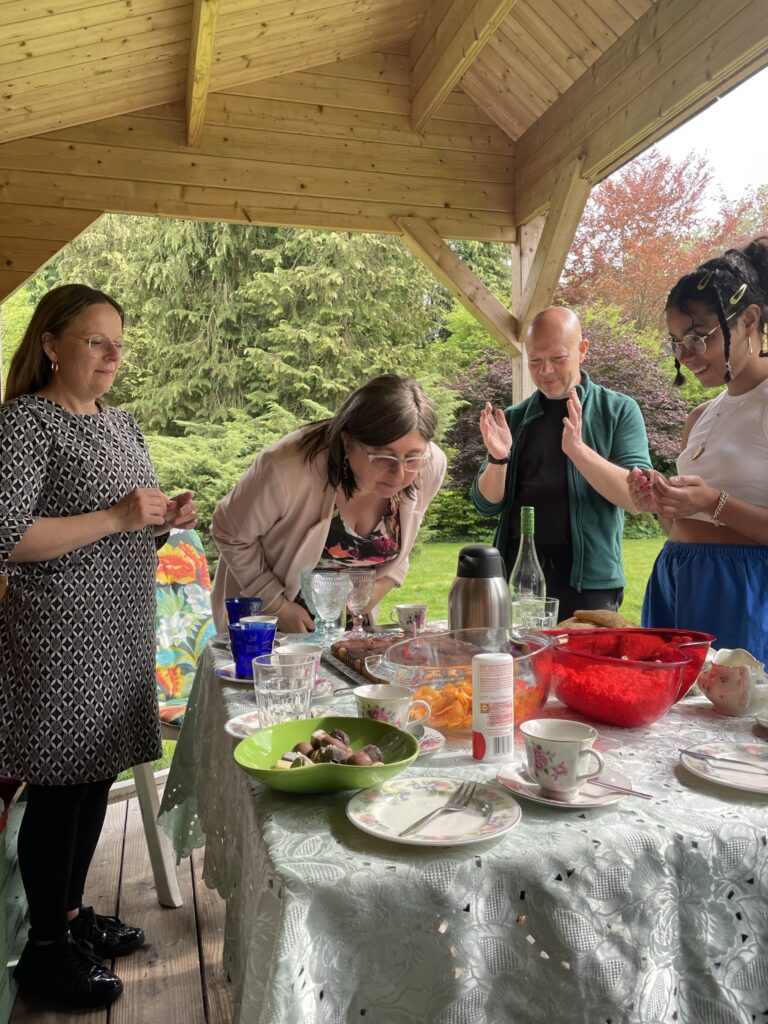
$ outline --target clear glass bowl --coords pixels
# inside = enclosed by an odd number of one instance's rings
[[[706,633],[680,630],[635,628],[582,630],[551,634],[556,640],[552,662],[553,695],[573,710],[595,721],[630,727],[646,726],[660,719],[690,688],[700,671],[713,636]]]
[[[432,710],[429,725],[440,730],[466,730],[471,728],[472,712],[472,657],[479,653],[504,651],[513,655],[515,684],[515,721],[519,722],[535,716],[549,696],[553,643],[553,638],[545,634],[505,627],[484,629],[476,628],[415,637],[395,644],[382,656],[367,658],[365,664],[369,673],[386,681],[406,685],[414,691],[414,698],[426,700]]]

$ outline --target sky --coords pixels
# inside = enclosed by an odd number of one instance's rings
[[[766,151],[764,115],[768,105],[768,67],[750,78],[664,138],[656,147],[664,155],[678,161],[695,151],[705,153],[714,170],[715,184],[720,186],[728,199],[739,200],[748,188],[768,183],[768,155]]]

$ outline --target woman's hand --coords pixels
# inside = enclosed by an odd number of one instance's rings
[[[512,446],[512,436],[502,409],[497,409],[494,414],[491,403],[487,402],[481,413],[479,423],[483,441],[489,454],[496,458],[505,458]]]
[[[278,617],[278,629],[283,632],[293,633],[314,632],[315,624],[309,612],[299,603],[286,600],[277,613]]]
[[[169,500],[165,516],[165,525],[170,529],[190,529],[195,527],[198,521],[194,501],[194,491],[184,491]]]
[[[654,477],[658,475],[663,481],[664,477],[652,470],[645,470],[634,467],[628,474],[627,480],[630,497],[635,505],[640,511],[655,514],[659,513],[656,500],[656,494],[652,487]]]
[[[675,476],[667,480],[657,473],[652,485],[659,514],[666,519],[681,519],[700,512],[712,515],[716,507],[721,492],[708,485],[700,476]]]
[[[136,488],[107,511],[112,529],[112,533],[137,531],[147,526],[161,526],[165,524],[169,501],[159,489],[151,488]]]

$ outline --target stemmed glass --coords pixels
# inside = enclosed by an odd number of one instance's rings
[[[344,608],[351,584],[349,576],[344,573],[313,572],[310,578],[310,591],[314,605],[324,624],[324,636],[328,641],[336,634],[335,623]]]
[[[353,639],[365,638],[366,634],[363,625],[363,613],[372,599],[376,576],[375,569],[350,569],[345,572],[349,576],[351,587],[347,599],[347,606],[353,615],[353,627],[349,635]]]

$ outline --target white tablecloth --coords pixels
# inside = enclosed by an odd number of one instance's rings
[[[225,961],[236,990],[235,1024],[569,1024],[747,1024],[768,1021],[768,798],[722,788],[695,777],[679,766],[677,748],[718,739],[766,737],[754,719],[720,718],[703,698],[682,701],[660,723],[633,731],[599,725],[599,744],[608,764],[654,795],[653,802],[630,798],[608,808],[581,811],[553,809],[522,800],[523,822],[503,838],[477,845],[447,849],[400,846],[377,840],[355,829],[344,816],[349,794],[294,796],[272,792],[240,771],[231,755],[236,742],[223,730],[226,719],[254,707],[248,688],[223,685],[213,670],[226,659],[209,648],[200,668],[164,795],[161,818],[180,856],[205,843],[205,881],[227,900]],[[499,767],[472,762],[466,741],[415,763],[408,771],[490,779]],[[354,715],[352,699],[345,694],[333,706]]]

